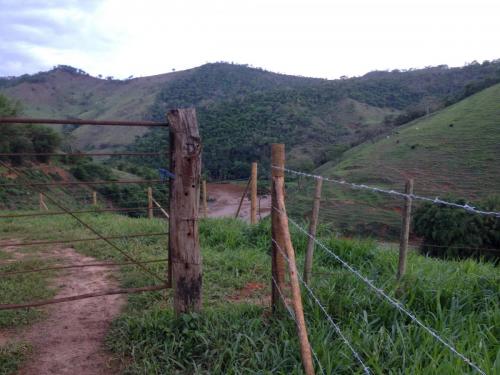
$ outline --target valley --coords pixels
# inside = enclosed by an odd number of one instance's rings
[[[297,300],[291,280],[296,276],[298,297],[317,372],[382,374],[408,371],[415,374],[494,373],[499,371],[496,319],[499,315],[498,259],[500,226],[498,191],[500,143],[500,61],[451,68],[442,66],[404,71],[372,72],[360,77],[329,80],[283,75],[241,65],[214,63],[183,71],[120,81],[93,77],[67,65],[34,75],[0,79],[0,221],[0,273],[0,374],[49,373],[215,373],[303,373],[303,338],[296,333]],[[169,128],[71,125],[54,126],[1,124],[1,116],[164,121],[169,108],[195,107],[203,147],[185,157],[179,174],[169,159],[171,141]],[[401,195],[407,180],[413,179],[416,196],[439,197],[462,208],[431,202],[411,201],[406,243],[403,219],[410,195]],[[279,234],[288,239],[286,284],[281,289],[276,283]],[[250,162],[258,162],[258,178],[252,181],[257,202],[257,224],[250,224]],[[70,295],[83,300],[45,307],[8,306]],[[284,144],[286,170],[280,169],[271,160],[271,144]],[[200,308],[187,304],[189,313],[178,314],[179,294],[189,300],[199,295]],[[111,289],[121,288],[120,295],[88,298],[77,294]],[[200,269],[197,285],[169,278],[185,271],[188,278]],[[188,180],[189,162],[201,157],[196,176]],[[314,200],[319,202],[317,228],[311,233]],[[311,281],[302,280],[310,253],[312,261]],[[406,245],[405,272],[401,273],[401,254],[396,247]],[[203,209],[202,181],[207,181],[207,216]],[[176,240],[190,243],[175,253]],[[197,136],[183,150],[196,150]],[[179,181],[188,182],[181,191],[171,187]],[[315,198],[318,180],[324,185],[320,197]],[[493,215],[478,215],[474,210],[489,210]],[[180,261],[186,251],[199,250]],[[240,214],[234,217],[243,196]],[[275,286],[283,299],[276,300]],[[176,209],[190,209],[180,216]]]

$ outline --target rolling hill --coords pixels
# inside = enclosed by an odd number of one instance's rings
[[[255,159],[267,163],[267,143],[272,142],[286,142],[289,147],[290,160],[294,166],[310,170],[330,160],[337,159],[343,151],[385,132],[409,120],[435,110],[500,81],[500,60],[456,68],[441,66],[409,71],[372,72],[361,77],[333,80],[299,77],[274,73],[246,66],[223,63],[207,64],[190,70],[121,81],[92,77],[78,69],[62,65],[48,72],[11,78],[0,79],[0,92],[22,101],[27,116],[136,119],[151,119],[162,120],[166,110],[175,107],[195,106],[198,110],[201,132],[204,140],[206,168],[209,175],[214,178],[244,177],[242,166]],[[110,151],[130,145],[130,149],[149,148],[158,149],[168,143],[168,134],[149,133],[143,128],[101,128],[82,126],[64,128],[76,149]],[[137,141],[136,136],[146,136]]]
[[[415,193],[432,197],[463,198],[473,203],[498,193],[498,184],[500,180],[500,84],[497,84],[442,110],[409,123],[378,139],[366,142],[344,153],[339,162],[329,162],[318,168],[315,172],[324,176],[331,176],[353,182],[402,191],[406,178],[414,178]],[[384,224],[392,226],[391,233],[396,234],[400,219],[399,210],[401,202],[376,193],[348,189],[326,182],[324,213],[333,221],[339,222],[342,218],[343,225],[372,231],[389,230]],[[297,212],[308,207],[313,184],[309,182],[307,192],[297,192],[293,194]]]

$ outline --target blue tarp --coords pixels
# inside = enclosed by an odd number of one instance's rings
[[[160,179],[165,180],[169,178],[175,179],[175,175],[166,169],[162,168],[159,168],[158,170],[160,177]]]

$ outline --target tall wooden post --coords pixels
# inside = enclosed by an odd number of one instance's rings
[[[208,213],[207,194],[207,187],[206,180],[203,180],[202,183],[202,190],[203,212],[203,217],[206,218],[208,217]]]
[[[273,214],[272,216],[273,256],[273,266],[277,263],[277,254],[284,262],[288,261],[290,279],[290,283],[292,294],[292,306],[293,306],[300,346],[302,362],[306,375],[314,375],[314,369],[312,359],[310,343],[309,343],[303,309],[300,286],[298,276],[295,257],[295,252],[291,240],[288,224],[288,219],[285,206],[285,189],[284,174],[282,170],[272,168],[272,210]],[[278,145],[272,144],[272,165],[278,167],[284,167],[284,145]],[[284,263],[283,265],[283,274],[274,276],[274,271],[273,275],[276,285],[273,281],[273,300],[274,298],[274,292],[279,293],[278,286],[283,294],[284,289],[281,286],[285,283],[279,281],[279,277],[284,275]],[[285,253],[287,259],[284,258]]]
[[[315,191],[313,203],[313,207],[311,217],[309,228],[309,235],[306,253],[304,268],[304,282],[309,283],[311,279],[312,266],[313,262],[313,256],[315,244],[314,238],[316,237],[317,224],[318,220],[320,206],[322,185],[323,180],[319,177],[316,181]]]
[[[407,256],[409,236],[410,229],[411,215],[412,197],[405,197],[405,204],[402,213],[402,223],[400,240],[399,255],[399,260],[397,276],[397,280],[399,280],[404,276],[406,269]],[[406,180],[405,189],[405,194],[409,195],[413,194],[413,179]]]
[[[285,247],[282,238],[279,234],[279,227],[278,196],[277,189],[284,189],[284,171],[279,168],[284,168],[285,164],[285,151],[284,144],[272,144],[271,149],[271,226],[272,236],[281,248]],[[275,314],[282,306],[280,295],[278,288],[283,291],[285,280],[285,263],[286,261],[274,242],[272,242],[272,275],[273,279],[271,283],[272,289],[272,309]],[[278,168],[273,168],[274,165]]]
[[[148,217],[149,219],[153,219],[154,215],[153,208],[153,192],[152,187],[148,187],[147,190],[147,195],[148,213]]]
[[[251,168],[251,211],[250,220],[251,224],[256,224],[257,222],[257,163],[253,161]]]
[[[174,294],[174,312],[178,314],[200,311],[202,304],[201,294],[202,290],[202,263],[199,240],[198,221],[200,194],[201,166],[201,153],[202,149],[195,109],[175,109],[168,112],[167,116],[170,128],[170,168],[175,177],[170,180],[169,255],[170,275]]]
[[[97,193],[98,192],[94,191],[92,193],[92,202],[93,206],[97,206]]]

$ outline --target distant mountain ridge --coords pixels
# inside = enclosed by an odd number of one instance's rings
[[[214,177],[239,177],[239,164],[245,164],[254,159],[266,158],[265,145],[272,141],[286,142],[290,152],[290,162],[302,168],[311,169],[327,161],[338,157],[341,152],[374,136],[385,132],[402,123],[444,106],[500,81],[500,60],[456,68],[442,66],[409,71],[371,72],[361,77],[331,80],[283,75],[241,65],[214,63],[183,71],[119,81],[92,77],[77,69],[63,66],[44,73],[0,80],[0,93],[22,101],[27,116],[110,119],[150,119],[163,120],[166,110],[176,107],[196,106],[205,146],[207,166]],[[83,126],[68,130],[77,149],[115,150],[128,146],[134,148],[156,145],[150,138],[166,135],[151,134],[144,128],[102,128]],[[137,143],[136,136],[147,137]]]

